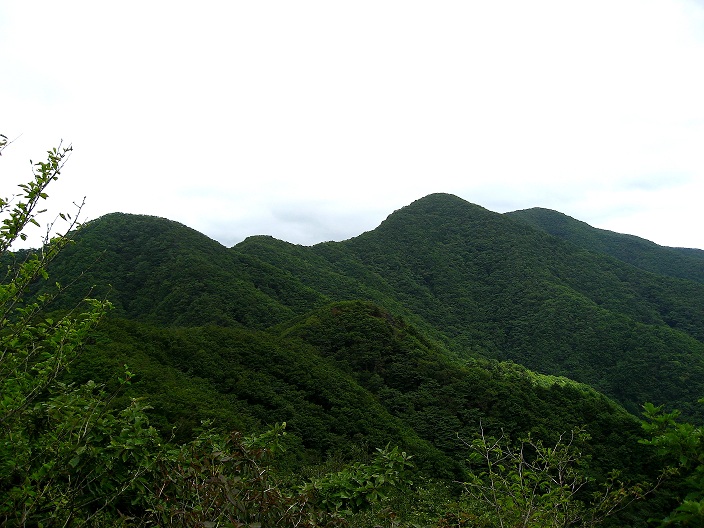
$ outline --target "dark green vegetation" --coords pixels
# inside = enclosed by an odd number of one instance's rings
[[[698,401],[704,391],[704,288],[700,254],[636,243],[619,254],[618,236],[580,225],[551,235],[550,215],[499,215],[449,195],[430,195],[394,213],[376,229],[351,240],[301,247],[267,237],[253,237],[229,249],[180,224],[155,217],[112,214],[88,223],[75,234],[75,242],[29,270],[39,280],[46,264],[51,280],[32,283],[38,310],[53,317],[50,324],[30,319],[6,319],[29,331],[5,331],[3,359],[54,344],[54,321],[66,321],[72,352],[52,368],[50,352],[26,363],[2,363],[4,405],[10,405],[1,443],[6,462],[2,467],[3,518],[20,525],[49,519],[55,507],[71,512],[65,523],[78,525],[89,514],[96,525],[113,523],[120,511],[131,524],[189,525],[412,526],[647,526],[649,517],[662,519],[679,504],[690,509],[669,518],[686,526],[701,505],[701,429],[676,423],[675,416],[648,406],[649,431],[644,431],[638,416],[645,401],[680,409],[689,420],[702,422]],[[675,457],[676,475],[659,484],[666,459],[686,447],[687,458]],[[87,296],[110,299],[113,309],[95,301],[77,317],[70,311]],[[26,391],[37,396],[35,405],[11,407]],[[56,299],[45,297],[53,280],[67,286]],[[23,270],[25,252],[8,256],[11,268]],[[17,275],[9,274],[3,290],[12,296]],[[35,392],[31,380],[49,376]],[[89,380],[104,384],[102,393]]]
[[[61,281],[87,270],[69,302],[75,302],[93,285],[95,294],[107,295],[116,307],[113,315],[167,327],[215,325],[223,327],[267,330],[336,301],[361,300],[371,302],[412,326],[448,358],[509,360],[540,373],[567,377],[598,389],[636,415],[645,401],[681,409],[687,416],[702,417],[696,401],[704,392],[704,283],[647,271],[605,253],[562,240],[504,215],[496,214],[449,195],[431,195],[395,212],[375,230],[345,242],[329,242],[310,247],[297,246],[268,237],[253,237],[229,249],[182,225],[159,218],[112,214],[86,225],[75,244],[55,264],[51,274]],[[681,261],[703,277],[704,260],[682,252]],[[659,250],[666,260],[679,252],[644,242],[646,256]],[[592,229],[590,238],[611,245],[612,235]]]
[[[704,250],[699,249],[663,247],[642,238],[594,228],[585,223],[558,212],[540,208],[535,208],[507,213],[509,217],[525,222],[550,234],[561,238],[589,251],[604,253],[641,269],[662,275],[704,282]]]

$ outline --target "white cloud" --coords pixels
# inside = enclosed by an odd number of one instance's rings
[[[496,211],[537,206],[551,207],[601,227],[617,225],[659,242],[704,247],[695,201],[704,172],[701,148],[704,131],[704,8],[692,1],[600,0],[583,3],[552,1],[459,2],[231,2],[23,2],[0,6],[0,46],[6,51],[0,65],[10,81],[0,86],[6,135],[23,135],[12,147],[12,160],[35,158],[63,137],[76,146],[57,198],[89,196],[86,213],[92,217],[116,210],[154,214],[179,220],[229,244],[248,234],[266,233],[304,243],[349,237],[372,227],[388,213],[430,192],[451,192]],[[26,167],[2,157],[3,172]]]

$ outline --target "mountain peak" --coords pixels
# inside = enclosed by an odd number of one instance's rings
[[[438,214],[455,212],[459,209],[466,210],[474,209],[490,212],[481,206],[474,204],[453,194],[445,193],[433,193],[416,200],[410,204],[400,209],[409,212],[433,213]]]

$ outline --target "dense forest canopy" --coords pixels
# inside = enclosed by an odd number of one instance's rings
[[[6,315],[2,334],[3,448],[1,516],[9,524],[124,525],[231,526],[641,526],[695,522],[702,503],[702,406],[696,402],[704,393],[704,261],[700,252],[660,247],[643,240],[598,230],[553,211],[530,210],[501,215],[447,194],[434,194],[392,213],[378,228],[347,241],[301,246],[257,235],[229,249],[182,224],[161,218],[114,213],[94,220],[38,251],[3,252],[8,271],[2,290]],[[61,167],[63,152],[55,150],[24,191],[35,198],[24,213],[5,200],[10,216],[1,234],[10,242],[19,235]]]
[[[646,401],[681,409],[689,416],[702,416],[696,402],[704,391],[704,284],[695,277],[704,275],[704,261],[697,255],[644,242],[639,265],[597,247],[612,247],[614,238],[625,237],[572,222],[588,235],[563,239],[536,228],[520,214],[499,215],[450,195],[431,195],[391,214],[377,229],[343,242],[329,242],[310,247],[294,245],[268,237],[252,237],[229,249],[180,224],[160,218],[114,214],[91,222],[81,230],[76,244],[57,260],[52,271],[59,281],[83,272],[83,283],[109,295],[118,315],[139,321],[168,326],[214,325],[265,330],[333,302],[353,300],[370,301],[419,327],[455,358],[509,360],[540,373],[566,377],[587,384],[613,398],[635,415]],[[670,261],[679,254],[680,270],[691,269],[692,279],[681,273],[657,274],[653,270],[660,264],[673,271]],[[75,287],[76,299],[85,291]]]

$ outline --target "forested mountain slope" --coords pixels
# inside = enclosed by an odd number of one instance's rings
[[[61,382],[101,381],[121,399],[145,398],[150,419],[165,438],[191,439],[208,419],[222,429],[256,433],[286,421],[285,453],[276,466],[292,482],[357,462],[386,444],[412,453],[426,515],[437,520],[457,497],[457,484],[477,476],[467,451],[480,433],[513,441],[529,436],[550,445],[584,431],[587,440],[579,445],[579,463],[593,481],[580,493],[583,500],[616,469],[625,480],[655,482],[661,465],[653,450],[640,443],[644,435],[638,416],[645,401],[682,409],[689,418],[704,419],[695,402],[704,392],[704,283],[637,267],[603,249],[558,237],[522,219],[495,213],[451,195],[430,195],[394,212],[374,230],[345,241],[299,246],[264,236],[251,237],[230,249],[181,224],[161,218],[114,213],[90,222],[76,233],[75,242],[49,265],[49,278],[69,287],[50,308],[59,314],[87,295],[109,298],[115,306]],[[676,484],[665,484],[656,499],[623,511],[612,526],[646,526],[646,519],[670,511],[681,497]],[[126,363],[133,373],[130,384],[117,391],[116,377]],[[682,251],[669,254],[684,270],[698,253]]]
[[[279,422],[287,423],[290,468],[320,462],[326,457],[363,452],[371,446],[399,445],[417,458],[417,467],[436,477],[448,479],[466,479],[465,441],[471,439],[483,427],[487,434],[507,434],[516,439],[529,433],[549,441],[576,427],[584,427],[592,439],[585,453],[593,458],[592,470],[603,477],[610,469],[619,469],[634,477],[647,469],[638,444],[641,434],[639,422],[625,410],[589,387],[561,378],[537,375],[517,365],[483,360],[453,361],[418,329],[371,303],[359,301],[328,304],[270,332],[213,326],[181,328],[156,326],[114,318],[108,320],[71,372],[70,381],[107,380],[126,363],[136,374],[126,397],[145,397],[150,404],[154,423],[167,435],[173,426],[178,437],[188,437],[204,419],[215,419],[220,427],[251,431]]]
[[[603,253],[645,270],[662,275],[704,282],[704,251],[699,249],[663,247],[652,242],[638,237],[595,228],[582,221],[577,220],[559,212],[541,208],[534,208],[506,213],[511,218],[523,221],[548,233],[568,241],[590,251]]]
[[[704,392],[704,283],[650,273],[606,254],[585,249],[508,216],[492,212],[451,195],[438,194],[426,197],[391,214],[378,228],[347,241],[322,243],[311,247],[298,246],[266,237],[253,237],[229,249],[180,224],[153,217],[112,214],[92,222],[79,232],[77,244],[56,262],[52,275],[60,281],[88,267],[83,283],[96,286],[95,293],[106,292],[117,306],[116,314],[142,321],[171,326],[219,325],[263,330],[289,321],[334,301],[367,300],[407,320],[456,357],[511,360],[538,372],[568,377],[604,392],[637,414],[644,401],[668,404],[695,414],[695,402]],[[76,296],[86,291],[76,286]]]
[[[394,299],[444,335],[452,348],[460,354],[512,360],[541,372],[566,376],[590,384],[617,399],[636,413],[643,401],[674,402],[689,409],[704,390],[698,380],[704,373],[704,289],[701,284],[648,273],[604,255],[589,252],[520,223],[449,195],[431,195],[395,212],[376,229],[346,242],[315,245],[311,252],[324,257],[343,274],[354,277],[372,277],[377,289],[391,290]],[[315,276],[308,277],[306,284],[315,290],[320,287]],[[277,255],[277,266],[289,266],[290,259]]]
[[[87,286],[93,287],[92,296],[106,295],[115,306],[117,315],[169,326],[192,326],[205,324],[230,325],[263,328],[286,320],[298,313],[293,307],[300,305],[300,310],[306,310],[328,300],[323,295],[301,285],[299,281],[288,273],[251,257],[237,255],[220,244],[185,226],[162,218],[114,213],[91,222],[82,228],[75,244],[67,249],[53,265],[52,271],[57,278],[83,276],[64,301],[67,305],[84,296]],[[252,281],[251,274],[262,266],[266,284],[260,287]],[[287,303],[279,302],[276,291],[285,288]]]

